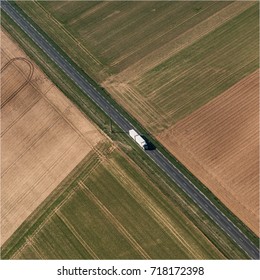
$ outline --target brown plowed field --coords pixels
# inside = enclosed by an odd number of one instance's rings
[[[218,97],[159,135],[158,138],[168,149],[172,153],[197,177],[229,208],[250,228],[259,236],[259,114],[259,71],[257,70],[233,86]]]
[[[10,38],[8,34],[2,30],[1,35],[2,44],[1,51],[2,62],[1,67],[2,84],[1,93],[1,139],[2,143],[1,176],[2,183],[1,196],[1,245],[5,242],[23,222],[72,170],[94,147],[103,137],[100,133],[80,112],[46,77],[26,56]]]

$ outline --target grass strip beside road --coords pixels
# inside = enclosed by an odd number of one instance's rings
[[[99,108],[76,87],[73,83],[29,38],[3,13],[3,23],[5,27],[16,39],[26,51],[28,55],[42,67],[44,71],[65,94],[90,118],[104,131],[114,140],[136,147],[135,143],[132,142],[127,135],[120,133],[111,133],[109,128],[110,126],[110,120]],[[122,148],[137,164],[141,161],[147,165],[148,172],[156,173],[160,177],[162,176],[168,183],[170,179],[164,174],[158,174],[161,173],[158,168],[142,151],[137,148],[130,152],[122,146]],[[209,192],[205,186],[204,186],[178,162],[168,154],[166,150],[156,141],[150,138],[151,141],[156,144],[156,146],[169,160],[179,167],[191,181],[196,183],[200,188],[205,193],[209,196]],[[121,109],[110,96],[110,95],[100,88],[94,81],[87,77],[89,81],[105,95],[114,106],[136,126],[141,133],[147,134],[147,132],[132,118]],[[250,239],[255,242],[254,243],[258,245],[258,238],[251,234]],[[113,128],[114,132],[120,132],[121,130],[113,123]],[[178,193],[184,196],[182,191],[175,187],[173,191],[178,191]],[[215,199],[213,195],[212,197],[215,204],[222,204]],[[241,230],[245,231],[245,227],[241,222],[240,226]],[[233,221],[236,219],[230,212],[229,216]],[[164,189],[164,193],[169,191]],[[170,186],[174,185],[171,181]],[[228,209],[224,212],[229,213]],[[235,224],[239,225],[237,220]],[[250,234],[250,230],[246,235]],[[82,74],[86,77],[85,73]],[[185,199],[190,200],[187,197]]]

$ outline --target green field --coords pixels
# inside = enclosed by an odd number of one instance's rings
[[[199,226],[195,226],[187,216],[181,210],[178,203],[173,204],[131,160],[111,144],[106,143],[98,150],[102,151],[99,156],[94,152],[87,156],[74,173],[69,176],[58,189],[38,211],[33,218],[17,230],[24,233],[17,235],[3,247],[2,258],[29,259],[148,259],[220,259],[227,257],[204,235]],[[243,256],[236,249],[232,252],[232,244],[228,242],[225,244],[235,258]],[[187,211],[194,211],[192,207],[187,205]]]
[[[16,2],[74,61],[84,71],[103,86],[120,104],[154,135],[158,134],[220,94],[225,90],[253,71],[258,68],[258,4],[253,2],[245,2],[233,3],[228,1],[154,2],[129,2],[125,1],[107,2],[52,2],[43,1],[39,2]]]
[[[46,33],[56,41],[64,50],[70,54],[77,64],[78,64],[86,71],[92,74],[100,81],[102,81],[97,72],[99,69],[91,69],[82,59],[89,59],[89,51],[90,52],[101,65],[106,67],[107,73],[118,73],[128,66],[137,61],[149,52],[170,41],[196,24],[229,4],[228,2],[175,2],[133,2],[127,1],[105,2],[96,2],[88,1],[79,3],[54,1],[41,1],[37,3],[17,2],[18,5],[25,10],[31,18],[41,26]],[[83,49],[77,48],[80,53],[81,57],[73,53],[72,46],[66,43],[73,43],[71,39],[68,35],[64,36],[65,30],[88,50],[85,54]],[[174,28],[174,24],[181,25],[177,28]],[[193,16],[199,12],[200,16]],[[175,22],[170,22],[173,17]],[[57,32],[63,36],[57,36]]]
[[[86,46],[99,60],[108,65],[113,73],[118,73],[139,60],[149,52],[155,50],[162,45],[177,37],[182,32],[184,32],[196,24],[229,4],[224,2],[215,3],[209,2],[176,2],[168,3],[164,1],[152,2],[140,2],[121,1],[113,3],[106,2],[105,4],[97,2],[94,9],[92,3],[86,3],[83,9],[79,9],[75,12],[73,3],[63,4],[61,9],[59,4],[45,3],[43,5],[57,20],[63,24],[65,28]],[[199,11],[203,13],[199,16],[195,16]],[[176,24],[180,25],[180,28],[174,28]],[[74,12],[68,12],[69,10]]]
[[[139,93],[143,96],[150,106],[154,107],[159,114],[165,117],[168,125],[175,123],[206,103],[227,89],[247,75],[251,73],[259,67],[258,46],[259,42],[258,33],[258,6],[255,5],[220,28],[212,32],[196,43],[180,52],[168,60],[164,62],[145,74],[133,83]]]

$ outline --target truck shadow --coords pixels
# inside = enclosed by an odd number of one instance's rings
[[[155,150],[156,148],[154,144],[148,139],[147,138],[146,136],[142,135],[141,136],[146,142],[148,147],[147,150]]]

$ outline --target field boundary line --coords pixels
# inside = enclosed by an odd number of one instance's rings
[[[86,138],[76,126],[72,124],[72,123],[66,116],[65,112],[70,110],[70,108],[74,105],[72,104],[68,104],[64,111],[61,111],[46,95],[42,95],[43,99],[53,108],[68,125],[72,128],[85,143],[101,157],[103,156],[102,154],[96,147],[97,143],[96,145],[92,145],[88,139],[86,139]],[[100,132],[92,122],[88,119],[87,120],[99,133],[100,133]],[[81,116],[82,113],[83,118],[87,119],[86,118],[80,110],[76,107],[75,107],[79,112]],[[61,90],[60,92],[63,94],[63,93]],[[103,137],[104,135],[101,133],[101,134]],[[65,95],[66,99],[68,98]],[[101,140],[99,142],[103,140],[101,138]],[[48,93],[47,91],[46,94]]]
[[[207,164],[201,164],[194,156],[192,151],[192,145],[188,143],[186,147],[182,140],[188,137],[194,138],[199,131],[197,129],[199,125],[195,128],[195,134],[191,133],[180,133],[180,129],[188,129],[191,125],[193,118],[197,119],[198,116],[212,115],[210,109],[213,105],[218,108],[218,110],[214,109],[214,116],[221,113],[223,109],[229,107],[228,111],[234,111],[228,117],[230,123],[240,116],[236,112],[232,106],[231,100],[233,99],[237,90],[241,91],[240,86],[246,84],[247,80],[247,89],[252,91],[252,76],[258,73],[258,69],[243,77],[240,81],[239,81],[227,89],[220,95],[206,104],[205,111],[203,106],[192,114],[192,118],[188,116],[179,123],[170,127],[169,130],[161,133],[160,138],[165,140],[166,138],[175,140],[168,142],[168,146],[171,145],[176,149],[178,157],[183,158],[186,163],[191,159],[192,163],[189,168],[193,169],[198,166],[199,168],[198,174],[200,181],[204,172],[204,183],[207,182],[211,185],[211,190],[216,197],[222,197],[221,201],[227,205],[232,205],[231,196],[237,208],[237,214],[238,218],[243,212],[245,216],[243,222],[248,226],[254,224],[249,217],[251,212],[253,217],[257,217],[256,213],[252,211],[252,209],[248,208],[249,204],[239,198],[239,192],[235,192],[233,188],[232,189],[230,183],[225,188],[225,181],[219,181],[215,174],[221,174],[223,171],[218,162],[218,166],[214,164],[215,157],[206,159],[212,161],[212,168],[206,170]],[[253,100],[253,96],[247,94],[248,97],[246,102],[242,103],[239,101],[236,105],[239,109],[242,104],[252,108]],[[225,95],[229,98],[225,99],[225,105],[223,108],[221,101]],[[218,116],[218,122],[226,122],[225,117],[219,118]],[[222,132],[227,132],[230,127],[222,127]],[[218,141],[218,145],[223,145],[223,139]],[[253,133],[258,133],[254,129]],[[172,135],[177,135],[174,139]],[[224,157],[222,153],[222,162]],[[212,136],[209,141],[213,140]],[[213,141],[215,146],[216,141]],[[205,139],[204,141],[201,143],[205,143]],[[185,154],[188,155],[186,158]]]
[[[254,5],[257,2],[243,2],[242,4],[239,2],[234,2],[219,11],[200,23],[196,25],[192,28],[183,33],[160,48],[147,55],[137,62],[131,65],[127,68],[115,76],[119,80],[124,81],[126,76],[128,81],[134,81],[146,72],[154,68],[185,48],[192,44],[193,44],[203,37],[219,27],[239,14]],[[219,14],[224,12],[220,21],[218,18]],[[171,51],[167,51],[170,47]]]
[[[79,186],[76,186],[68,192],[61,202],[51,211],[49,215],[45,217],[41,223],[36,228],[31,236],[31,238],[34,238],[42,229],[57,212],[64,204],[68,202],[68,201],[74,194],[78,187]],[[24,249],[25,246],[27,246],[27,238],[24,242],[24,243],[12,256],[12,258],[17,255],[20,251]],[[96,166],[92,167],[87,171],[86,177],[89,174],[87,173],[92,172],[93,167],[95,170]],[[98,162],[97,164],[99,165],[100,163]]]
[[[136,183],[135,185],[132,180],[123,172],[119,169],[118,165],[112,161],[110,161],[110,163],[117,172],[124,178],[124,182],[128,181],[128,187],[124,186],[124,184],[121,184],[122,186],[128,194],[130,194],[133,199],[147,212],[151,214],[152,214],[153,220],[160,225],[169,236],[172,237],[169,233],[176,237],[185,249],[188,251],[196,258],[200,257],[202,260],[202,256],[193,250],[181,236],[174,228],[171,219],[167,216],[169,215],[161,212],[165,212],[161,210],[157,210],[155,206],[154,205],[154,201],[150,198],[142,191],[136,187]],[[121,179],[120,177],[116,179],[122,181],[122,177]],[[145,202],[143,203],[138,203],[138,201]],[[145,208],[144,205],[148,205]]]
[[[32,241],[41,230],[52,218],[61,207],[71,198],[75,191],[72,189],[60,203],[52,210],[48,216],[44,219],[30,236],[30,238]],[[13,259],[16,257],[18,253],[21,253],[24,248],[29,245],[28,244],[27,242],[28,240],[27,236],[24,241],[22,246],[16,251],[15,252],[11,257]]]
[[[140,245],[125,228],[115,217],[104,205],[91,191],[80,179],[78,183],[81,188],[86,194],[99,208],[115,227],[128,241],[138,253],[146,259],[151,259],[151,258],[147,253]]]
[[[194,68],[198,67],[199,64],[204,64],[203,60],[202,59],[199,63],[182,72],[181,74],[175,77],[174,77],[162,85],[158,88],[151,92],[148,97],[150,101],[155,101],[157,97],[161,103],[160,96],[155,92],[157,92],[161,89],[162,89],[168,84],[172,83],[179,77],[183,76],[185,72],[189,72]],[[175,113],[177,113],[187,106],[188,102],[193,102],[192,95],[191,95],[189,99],[185,99],[188,101],[182,105],[182,106],[170,111],[165,110],[165,118],[168,119],[172,119]],[[227,74],[217,80],[218,85],[223,84],[223,83],[227,78],[240,72],[242,68],[243,68],[250,64],[253,60],[250,60],[244,65],[236,71],[227,75]],[[208,87],[203,91],[201,91],[201,93],[199,97],[206,95],[208,91],[212,90],[216,85],[217,84],[212,84],[212,85]],[[173,124],[172,124],[160,132],[159,134],[175,125],[180,121],[187,117],[187,115],[184,115],[184,117],[182,117]],[[215,97],[207,102],[201,106],[202,107],[216,98],[218,96],[215,96]],[[200,109],[200,107],[194,110],[193,112]],[[203,75],[202,73],[199,75]],[[243,76],[242,79],[244,78]]]
[[[74,227],[69,221],[61,212],[60,210],[56,212],[56,215],[61,219],[64,224],[72,233],[80,243],[86,251],[90,253],[90,254],[94,259],[98,260],[100,259],[93,249],[92,249],[88,243],[84,240],[83,239]],[[75,193],[75,188],[74,191]]]
[[[73,36],[67,29],[63,27],[63,25],[58,22],[52,15],[52,14],[47,11],[38,1],[35,1],[35,5],[36,3],[52,21],[56,23],[55,24],[61,28],[63,32],[73,40],[79,48],[81,48],[94,62],[99,65],[103,65],[95,56],[91,54],[91,53],[86,47],[82,45],[82,43]]]
[[[45,167],[44,171],[36,181],[33,185],[31,185],[27,192],[23,193],[19,198],[19,201],[17,202],[18,204],[20,200],[23,200],[27,195],[28,197],[28,193],[31,193],[36,187],[37,189],[38,184],[46,177],[46,174],[50,173],[50,170],[53,169],[70,150],[74,145],[77,142],[78,138],[76,138],[76,139],[71,145],[63,154],[58,157],[56,161],[54,161],[54,162],[51,166],[47,168],[44,166]],[[4,216],[2,214],[2,219],[3,221],[5,217],[9,215],[9,214],[12,210],[12,208],[7,211]],[[54,183],[52,182],[50,186],[49,184],[49,187]]]
[[[221,182],[211,173],[205,170],[204,166],[194,158],[194,156],[186,147],[183,143],[183,142],[175,138],[175,141],[178,146],[181,147],[182,151],[183,149],[187,155],[194,160],[195,164],[200,166],[203,171],[204,171],[221,186]],[[158,134],[156,138],[160,138],[165,136],[162,136],[170,132],[177,124],[178,123],[175,123],[160,133]],[[215,102],[217,97],[218,99],[223,94],[220,94],[220,95],[214,98],[204,105],[208,105],[207,106]],[[223,92],[224,93],[228,90],[229,90],[237,84],[234,84]],[[183,121],[188,118],[190,117],[188,116],[186,116],[178,122]],[[193,114],[198,111],[201,110],[202,110],[203,106],[193,112]],[[256,70],[252,72],[249,74],[250,75],[259,70]],[[240,81],[244,80],[248,75],[247,76],[243,77]],[[239,71],[238,69],[237,71]],[[224,77],[223,79],[225,79]]]
[[[34,242],[31,237],[26,237],[25,246],[23,246],[23,250],[27,248],[32,249],[32,250],[39,258],[40,259],[44,259],[40,252],[39,251],[36,247],[34,243]],[[20,249],[20,247],[16,252],[10,259],[19,259],[19,257],[16,257],[22,254],[23,253]]]
[[[150,180],[149,177],[148,177],[140,167],[141,166],[135,165],[135,164],[131,159],[127,158],[126,157],[122,152],[121,155],[122,156],[130,163],[132,167],[138,171],[148,180]],[[151,180],[150,183],[150,184],[154,186],[158,192],[160,192],[169,203],[171,204],[174,202],[168,198],[170,197],[167,197]],[[174,196],[176,196],[183,202],[181,203],[187,205],[185,206],[190,206],[185,200],[181,199],[179,194],[178,193],[174,193]],[[194,207],[190,207],[191,210],[197,218],[201,220],[201,218],[193,208]],[[214,245],[214,247],[219,253],[223,255],[223,254],[210,240],[207,236],[205,236],[210,243]],[[204,235],[204,234],[200,229],[199,227],[192,223],[191,223],[196,229]],[[212,232],[212,228],[207,227],[207,231],[208,229],[212,234],[213,235],[216,233]],[[164,180],[163,179],[164,184],[169,188],[169,187],[168,183]],[[181,212],[188,220],[190,220],[186,215]],[[127,189],[126,189],[127,191],[129,190]]]
[[[106,161],[108,161],[108,159],[102,154],[100,157],[98,153],[98,158],[97,158],[98,160],[87,174],[84,175],[81,180],[84,182],[98,167],[98,166]],[[112,146],[113,148],[110,152],[109,154],[113,152],[115,148],[116,147]]]
[[[70,109],[71,105],[68,105],[64,111],[64,112],[63,112],[50,101],[47,96],[42,97],[50,104],[53,108],[64,120],[73,130],[74,131],[78,134],[79,138],[83,140],[97,155],[100,160],[98,164],[102,163],[105,159],[106,161],[106,156],[97,148],[97,144],[103,142],[107,140],[111,141],[110,138],[106,137],[105,139],[98,140],[100,141],[95,145],[91,144],[91,143],[76,126],[66,117],[65,112],[65,111]],[[87,119],[93,126],[101,135],[103,138],[104,134],[102,133],[100,133],[99,129],[96,128],[94,124]],[[80,114],[85,118],[85,117],[82,113],[78,108],[75,109],[78,109]]]
[[[163,33],[159,33],[159,35],[155,36],[148,41],[149,40],[144,40],[143,44],[140,45],[141,48],[143,48],[152,43],[153,41],[158,39],[164,36],[168,33],[175,29],[181,25],[189,21],[194,17],[198,16],[200,13],[204,12],[216,4],[213,2],[214,3],[205,8],[201,10],[197,13],[190,17],[168,30]],[[111,64],[111,66],[114,66],[119,63],[123,60],[130,55],[134,54],[136,51],[137,50],[132,50],[134,51],[129,52],[123,56],[118,58],[118,59]],[[164,17],[169,13],[169,14],[171,13],[171,9],[168,9],[167,13],[162,14],[161,17],[156,17],[156,21],[155,21],[152,23],[160,21],[160,19]],[[172,41],[171,39],[170,41]]]
[[[29,249],[31,247],[36,254],[41,258],[39,259],[44,259],[42,256],[41,252],[39,251],[33,239],[29,236],[25,239],[28,239],[26,240],[27,244],[28,247],[29,245]]]
[[[122,86],[120,81],[115,81],[109,78],[105,81],[100,84],[109,91],[114,93],[116,97],[115,100],[124,107],[127,108],[128,112],[132,113],[132,115],[134,111],[135,113],[133,104],[138,105],[135,107],[140,109],[145,110],[146,115],[146,118],[149,118],[149,121],[143,119],[142,123],[143,122],[145,122],[149,127],[149,122],[153,124],[160,122],[166,122],[165,118],[152,103],[145,99],[142,95],[135,87],[136,86],[126,83],[124,83],[124,87],[123,85],[124,90],[120,89]],[[141,103],[144,106],[140,106]],[[123,95],[122,93],[123,90]]]
[[[87,14],[87,16],[91,15],[98,10],[103,8],[103,6],[107,6],[109,3],[109,1],[99,1],[99,4],[96,6],[92,7],[88,10],[86,10],[81,14],[80,14],[79,18],[75,19],[75,18],[71,20],[70,24],[74,24],[83,17],[84,18]]]

